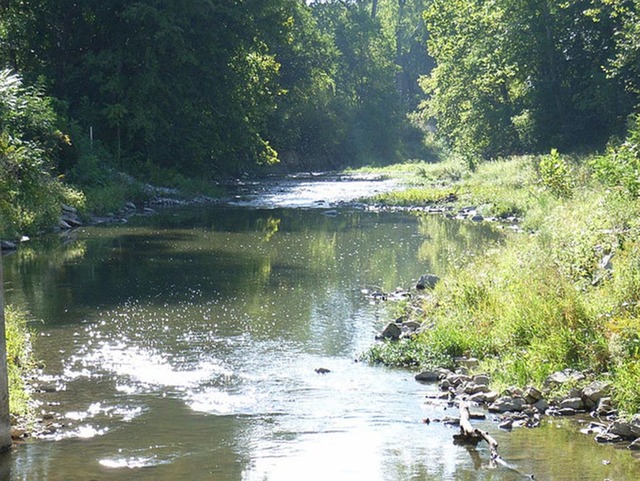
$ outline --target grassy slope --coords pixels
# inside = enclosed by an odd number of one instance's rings
[[[552,372],[569,367],[586,371],[592,378],[606,378],[614,385],[614,397],[622,411],[632,414],[640,410],[640,298],[640,203],[616,189],[606,190],[591,178],[585,159],[570,161],[562,159],[563,169],[547,176],[540,168],[541,158],[526,157],[481,164],[475,172],[469,172],[453,161],[387,169],[390,174],[408,176],[413,184],[407,191],[377,197],[375,201],[396,204],[412,204],[436,201],[452,192],[456,193],[459,204],[479,205],[489,215],[519,214],[530,234],[512,234],[503,246],[454,270],[437,287],[433,295],[419,300],[426,315],[422,320],[431,327],[416,340],[375,346],[368,354],[369,359],[394,364],[431,366],[450,363],[451,357],[466,354],[482,358],[481,370],[490,372],[498,386],[540,384]]]

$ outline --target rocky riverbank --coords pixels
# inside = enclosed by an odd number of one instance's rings
[[[428,397],[427,403],[444,402],[452,406],[464,401],[481,408],[491,415],[500,429],[509,430],[522,427],[531,428],[539,427],[543,417],[572,417],[585,426],[580,430],[583,434],[593,436],[597,443],[614,443],[633,451],[640,451],[640,413],[625,419],[621,418],[611,398],[612,385],[605,380],[595,379],[587,373],[569,369],[555,372],[546,378],[542,386],[514,386],[498,391],[493,388],[491,374],[479,372],[480,364],[478,359],[466,357],[454,358],[455,369],[440,368],[418,372],[414,379],[421,383],[433,383],[438,385],[440,393]],[[420,322],[403,316],[387,324],[375,339],[385,342],[397,342],[414,337],[427,328]],[[403,289],[391,294],[365,292],[371,299],[376,301],[389,300],[404,300],[412,297],[412,293]],[[430,289],[440,280],[436,276],[428,275],[421,278],[416,287],[420,290],[425,288],[423,278],[430,279]],[[457,418],[425,420],[425,422],[457,423]]]

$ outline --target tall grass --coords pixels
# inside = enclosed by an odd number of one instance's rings
[[[532,157],[479,165],[475,173],[467,172],[458,185],[463,197],[480,204],[505,205],[505,210],[522,212],[525,223],[535,229],[535,234],[510,235],[503,245],[452,270],[436,288],[433,296],[423,300],[425,316],[422,320],[428,327],[411,347],[412,362],[433,367],[443,359],[464,354],[480,357],[482,370],[490,372],[497,386],[534,384],[541,388],[546,377],[555,371],[571,367],[586,372],[590,378],[605,377],[613,383],[614,397],[622,411],[632,414],[640,410],[640,285],[640,201],[592,182],[581,165],[546,171],[547,179],[541,177]],[[548,179],[549,175],[573,175],[571,182],[561,183],[563,179]],[[393,358],[403,364],[403,359],[397,348]],[[378,352],[375,359],[385,361],[385,355]]]
[[[8,305],[5,309],[5,324],[9,386],[10,408],[11,413],[17,416],[26,417],[31,413],[30,396],[25,380],[30,372],[35,368],[35,363],[31,348],[30,332],[27,326],[27,315],[24,311]]]

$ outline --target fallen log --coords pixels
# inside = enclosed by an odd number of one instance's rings
[[[464,444],[477,444],[483,439],[489,446],[492,460],[496,460],[499,459],[498,450],[498,442],[487,432],[473,427],[470,421],[471,416],[470,414],[468,402],[461,401],[459,404],[460,416],[460,433],[455,435],[454,438],[457,442]]]

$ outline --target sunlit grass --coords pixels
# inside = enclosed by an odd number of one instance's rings
[[[454,356],[469,355],[481,358],[481,369],[491,374],[497,387],[533,384],[541,388],[546,377],[557,370],[572,368],[589,373],[590,378],[603,377],[613,383],[613,396],[622,412],[631,414],[640,410],[640,303],[640,201],[591,183],[583,165],[572,166],[571,196],[556,196],[538,177],[535,159],[529,157],[480,164],[475,172],[466,171],[457,182],[437,188],[444,190],[457,189],[458,203],[475,204],[496,215],[516,214],[533,233],[509,236],[504,244],[452,268],[443,279],[423,309],[426,314],[421,320],[428,327],[413,344],[406,343],[407,360],[399,347],[376,347],[375,359],[405,365],[420,362],[422,367],[435,367]],[[433,186],[408,189],[403,200],[424,199],[426,203],[436,198]],[[387,196],[387,202],[401,202],[392,196]]]
[[[23,311],[8,305],[5,310],[5,321],[7,356],[10,402],[10,412],[17,416],[27,416],[31,411],[30,403],[31,397],[27,389],[25,380],[27,376],[35,367],[35,363],[31,349],[30,331],[27,327],[27,314]]]

